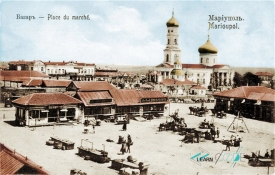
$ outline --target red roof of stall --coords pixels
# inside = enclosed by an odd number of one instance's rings
[[[109,92],[110,91],[99,91],[97,92],[77,92],[77,94],[84,104],[86,106],[95,106],[102,105],[100,106],[105,105],[115,105],[114,99],[112,102],[100,103],[90,103],[90,100],[103,99],[112,99],[112,97]]]
[[[33,106],[38,105],[36,106],[43,105],[64,105],[75,104],[79,104],[83,103],[79,100],[63,93],[34,93],[20,98],[13,101],[13,103],[23,105],[31,105]]]
[[[46,80],[43,80],[43,86],[48,87],[67,87],[71,82],[71,80],[55,80],[50,79]]]
[[[80,91],[94,91],[107,90],[111,90],[116,88],[109,83],[104,81],[93,82],[89,81],[74,81],[72,82],[79,90]]]
[[[258,98],[263,94],[269,94],[274,94],[275,90],[261,86],[243,86],[241,87],[236,88],[229,90],[227,90],[219,92],[214,93],[213,96],[227,97],[232,98],[248,98],[251,93],[250,99],[251,98]],[[261,94],[259,94],[259,93],[263,93]]]

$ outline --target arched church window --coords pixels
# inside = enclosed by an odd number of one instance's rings
[[[168,33],[170,33],[170,30],[168,30]]]
[[[209,58],[207,58],[206,61],[206,63],[209,63]]]
[[[167,53],[166,58],[166,62],[169,62],[169,55]]]
[[[174,39],[174,43],[177,44],[177,39]]]
[[[173,30],[170,31],[173,32]]]
[[[168,44],[170,44],[170,40],[168,38]]]
[[[203,58],[201,56],[201,61],[199,62],[203,63]]]

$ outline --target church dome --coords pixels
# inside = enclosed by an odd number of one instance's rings
[[[201,53],[215,53],[213,54],[218,53],[218,49],[211,43],[209,39],[208,39],[206,43],[204,45],[200,46],[198,50],[200,54]]]
[[[178,69],[174,69],[171,71],[171,75],[181,76],[184,75],[182,70]]]
[[[178,21],[174,18],[174,16],[172,16],[172,18],[166,23],[167,27],[178,27],[179,25]]]

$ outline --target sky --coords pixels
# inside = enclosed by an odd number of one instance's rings
[[[99,64],[147,66],[155,66],[163,62],[167,31],[166,23],[172,16],[172,11],[179,24],[179,39],[178,43],[181,50],[181,63],[199,64],[199,55],[198,48],[206,42],[209,34],[211,42],[218,50],[218,64],[227,64],[233,67],[275,67],[274,58],[274,1],[268,1],[76,1],[5,1],[1,1],[1,34],[0,61],[30,60],[57,61],[74,61]],[[232,17],[240,17],[243,21],[210,21],[209,15]],[[238,24],[238,29],[209,29],[209,22],[217,24],[232,25]],[[90,20],[71,20],[75,16],[89,15]],[[36,19],[17,19],[18,15],[23,16],[34,16]],[[60,20],[47,19],[49,15],[60,16]],[[64,15],[69,16],[69,20],[64,20]]]

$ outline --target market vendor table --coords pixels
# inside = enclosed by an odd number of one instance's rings
[[[116,159],[112,160],[111,168],[116,169],[114,170],[119,170],[124,167],[124,168],[127,167],[125,168],[139,169],[142,174],[147,174],[149,166],[149,165],[150,164],[141,162],[137,164],[138,163],[134,163],[127,161],[122,160],[124,159]]]
[[[86,160],[90,160],[100,163],[107,163],[111,160],[110,159],[108,156],[108,152],[96,150],[95,149],[87,148],[80,146],[82,147],[78,147],[78,155],[80,156],[84,156]]]
[[[58,149],[68,150],[74,149],[74,145],[75,143],[65,139],[61,139],[57,137],[51,137],[51,140],[54,141],[54,147]]]

